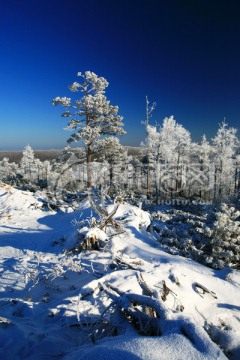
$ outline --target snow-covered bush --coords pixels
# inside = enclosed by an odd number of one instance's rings
[[[210,247],[210,254],[205,257],[207,261],[213,268],[220,269],[226,266],[235,267],[239,267],[240,263],[240,211],[236,211],[234,207],[229,206],[226,204],[222,204],[220,211],[216,213],[216,220],[212,227],[206,227],[205,232],[209,242],[206,246]]]
[[[106,233],[102,230],[95,226],[95,227],[90,228],[84,227],[80,229],[79,230],[79,238],[81,243],[81,247],[82,249],[93,250],[99,250],[105,247],[108,241],[108,237]]]
[[[189,211],[170,209],[160,213],[160,211],[153,213],[153,220],[150,227],[150,231],[154,234],[163,248],[168,252],[184,256],[205,264],[216,269],[220,269],[224,267],[229,267],[238,268],[240,264],[240,212],[233,207],[223,203],[220,209],[214,209],[210,206],[202,206],[202,215],[200,211],[199,205],[195,214],[194,207],[188,208]]]

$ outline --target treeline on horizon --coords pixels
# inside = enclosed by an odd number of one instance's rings
[[[92,170],[93,174],[93,189],[105,189],[109,194],[116,195],[123,192],[132,196],[138,196],[145,195],[154,203],[177,198],[210,202],[223,201],[233,196],[238,197],[240,188],[240,161],[239,140],[236,129],[230,127],[224,122],[220,124],[216,135],[210,143],[204,134],[200,143],[192,142],[190,133],[171,116],[164,119],[162,124],[158,126],[146,125],[146,139],[140,148],[128,151],[128,147],[122,146],[118,138],[110,136],[96,142],[93,148]],[[5,156],[0,162],[0,179],[4,182],[20,187],[35,189],[46,189],[50,191],[57,186],[64,197],[67,193],[76,194],[87,189],[86,152],[66,147],[61,153],[60,149],[57,157],[50,160],[41,160],[37,157],[40,152],[36,150],[36,155],[28,144],[22,152],[19,163],[11,161]],[[51,156],[57,154],[50,151]]]

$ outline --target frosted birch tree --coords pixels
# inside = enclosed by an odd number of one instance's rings
[[[182,125],[177,123],[173,116],[163,119],[163,123],[159,131],[159,139],[158,156],[161,161],[164,165],[164,167],[161,171],[161,181],[165,183],[161,185],[163,189],[164,187],[166,191],[170,193],[172,198],[173,193],[178,193],[182,190],[184,185],[186,181],[186,176],[187,166],[189,162],[189,156],[191,144],[191,139],[190,132],[183,127]]]
[[[161,127],[146,125],[147,138],[143,146],[148,149],[149,161],[152,171],[155,175],[155,186],[157,201],[159,200],[159,191],[165,194],[164,197],[168,197],[170,194],[172,198],[173,193],[178,193],[181,191],[183,183],[186,179],[186,167],[189,161],[189,156],[191,144],[191,140],[190,133],[181,125],[177,123],[173,116],[168,117],[170,118],[165,118]],[[183,165],[185,168],[185,172],[183,170]]]
[[[237,136],[237,128],[228,127],[228,125],[224,120],[220,125],[216,135],[213,139],[213,144],[215,148],[215,199],[219,198],[220,199],[230,195],[234,188],[235,167],[236,161],[235,161],[237,150],[239,146],[239,140]]]
[[[73,132],[68,141],[68,143],[82,141],[84,144],[86,149],[87,167],[87,185],[90,190],[92,186],[92,171],[91,167],[92,157],[92,151],[94,142],[102,135],[110,135],[125,134],[123,127],[122,116],[118,115],[118,106],[111,105],[109,100],[106,99],[105,93],[108,83],[106,79],[95,74],[94,72],[87,71],[84,73],[79,72],[78,75],[82,82],[75,82],[69,86],[70,91],[81,94],[79,99],[75,100],[65,97],[56,97],[53,101],[53,105],[61,105],[66,109],[61,116],[69,119],[67,129]]]
[[[156,126],[153,126],[148,124],[147,123],[146,128],[147,137],[144,145],[147,149],[147,197],[149,198],[151,194],[151,172],[155,171],[155,178],[156,192],[158,197],[158,194],[159,174],[161,143],[160,134]]]

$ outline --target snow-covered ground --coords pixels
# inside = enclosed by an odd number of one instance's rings
[[[7,359],[64,359],[68,360],[85,359],[152,359],[210,359],[240,359],[240,273],[236,270],[213,270],[186,258],[165,253],[160,248],[157,242],[146,230],[150,222],[149,214],[136,207],[126,204],[121,204],[115,216],[123,225],[124,231],[117,235],[109,236],[109,241],[103,251],[67,251],[75,244],[76,224],[90,216],[91,210],[87,201],[81,204],[79,210],[71,213],[57,212],[41,209],[41,199],[31,193],[1,186],[0,192],[0,359]],[[160,325],[159,336],[142,336],[119,310],[128,300],[144,294],[139,282],[139,276],[148,287],[153,290],[153,302],[162,314],[157,320]],[[164,283],[170,291],[164,302],[162,299]]]

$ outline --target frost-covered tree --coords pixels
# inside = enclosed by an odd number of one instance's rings
[[[157,104],[154,101],[151,105],[148,99],[148,96],[146,96],[146,120],[145,122],[146,126],[146,130],[147,140],[149,137],[149,132],[151,129],[151,127],[149,128],[150,125],[149,122],[150,117],[151,119],[152,113],[155,109]],[[151,142],[147,141],[147,196],[149,199],[150,195],[150,187],[151,189],[150,180],[150,160],[151,154],[150,143]]]
[[[173,116],[168,117],[170,118],[165,118],[159,132],[161,146],[159,152],[164,166],[161,172],[160,178],[163,183],[162,187],[171,197],[175,194],[179,194],[183,189],[186,182],[186,175],[187,167],[189,160],[189,152],[191,143],[191,139],[189,131],[185,129],[182,125],[177,123]]]
[[[146,128],[147,137],[144,144],[142,144],[145,149],[147,150],[147,197],[149,198],[151,194],[151,180],[154,177],[150,175],[155,171],[155,177],[156,193],[158,194],[158,177],[160,163],[161,141],[160,134],[156,126],[153,126],[148,124],[147,123]]]
[[[52,167],[51,166],[50,161],[46,160],[42,163],[43,171],[43,180],[47,181],[45,182],[47,183],[50,172]]]
[[[38,182],[42,179],[43,175],[42,172],[43,168],[43,164],[40,159],[36,158],[34,162],[34,165],[36,166],[34,166],[36,170],[37,183],[40,183]]]
[[[118,106],[112,106],[105,96],[105,90],[109,84],[104,77],[100,77],[91,71],[87,71],[84,73],[79,72],[78,75],[82,82],[75,82],[68,87],[72,92],[81,94],[80,99],[72,101],[71,98],[63,97],[56,97],[53,101],[53,105],[61,105],[66,108],[62,116],[70,119],[69,120],[67,129],[75,132],[70,137],[68,141],[70,143],[76,141],[83,141],[86,147],[87,167],[87,184],[88,188],[92,188],[92,172],[91,168],[93,144],[101,135],[109,135],[124,134],[123,125],[122,121],[123,117],[118,114]]]
[[[227,196],[231,194],[234,188],[235,165],[236,161],[235,161],[238,145],[239,147],[239,141],[237,135],[237,129],[228,126],[228,125],[224,120],[220,125],[216,135],[213,139],[213,144],[215,148],[215,190],[214,194],[215,199],[222,199]]]
[[[163,124],[160,130],[160,137],[162,144],[162,148],[161,150],[163,159],[168,163],[177,164],[184,161],[188,160],[189,151],[191,140],[190,132],[183,127],[182,125],[177,123],[173,116],[168,117],[163,120]]]
[[[193,166],[192,171],[195,172],[195,182],[190,179],[189,190],[189,195],[198,195],[200,199],[206,201],[211,199],[212,192],[213,188],[214,168],[212,162],[212,157],[214,153],[213,147],[212,147],[207,139],[205,133],[202,137],[200,144],[196,143],[192,143],[192,154]]]
[[[2,178],[5,182],[8,179],[11,173],[11,164],[9,162],[9,158],[5,157],[0,162],[0,168],[1,180]]]
[[[149,150],[151,167],[154,169],[156,177],[156,192],[158,197],[159,187],[165,192],[165,196],[171,195],[176,192],[178,193],[182,187],[186,170],[186,165],[188,164],[189,158],[189,152],[191,144],[191,140],[190,133],[181,125],[177,123],[173,116],[168,117],[170,118],[165,118],[162,125],[159,130],[154,126],[147,125],[147,134],[146,145]],[[185,167],[185,171],[184,173],[183,164]]]
[[[207,139],[205,133],[202,137],[201,142],[199,146],[199,148],[198,155],[200,164],[209,164],[210,160],[210,155],[212,151],[212,148],[208,140]]]
[[[32,180],[32,175],[35,162],[34,152],[31,147],[30,145],[26,145],[23,151],[23,155],[20,164],[21,168],[23,172],[23,175],[30,180]]]
[[[103,139],[96,141],[94,147],[94,153],[98,156],[98,160],[102,162],[106,162],[108,166],[109,174],[109,183],[110,191],[113,191],[113,189],[117,189],[123,181],[124,173],[124,169],[125,171],[129,159],[126,148],[121,145],[119,139],[115,137],[111,136],[112,137],[107,137]]]

